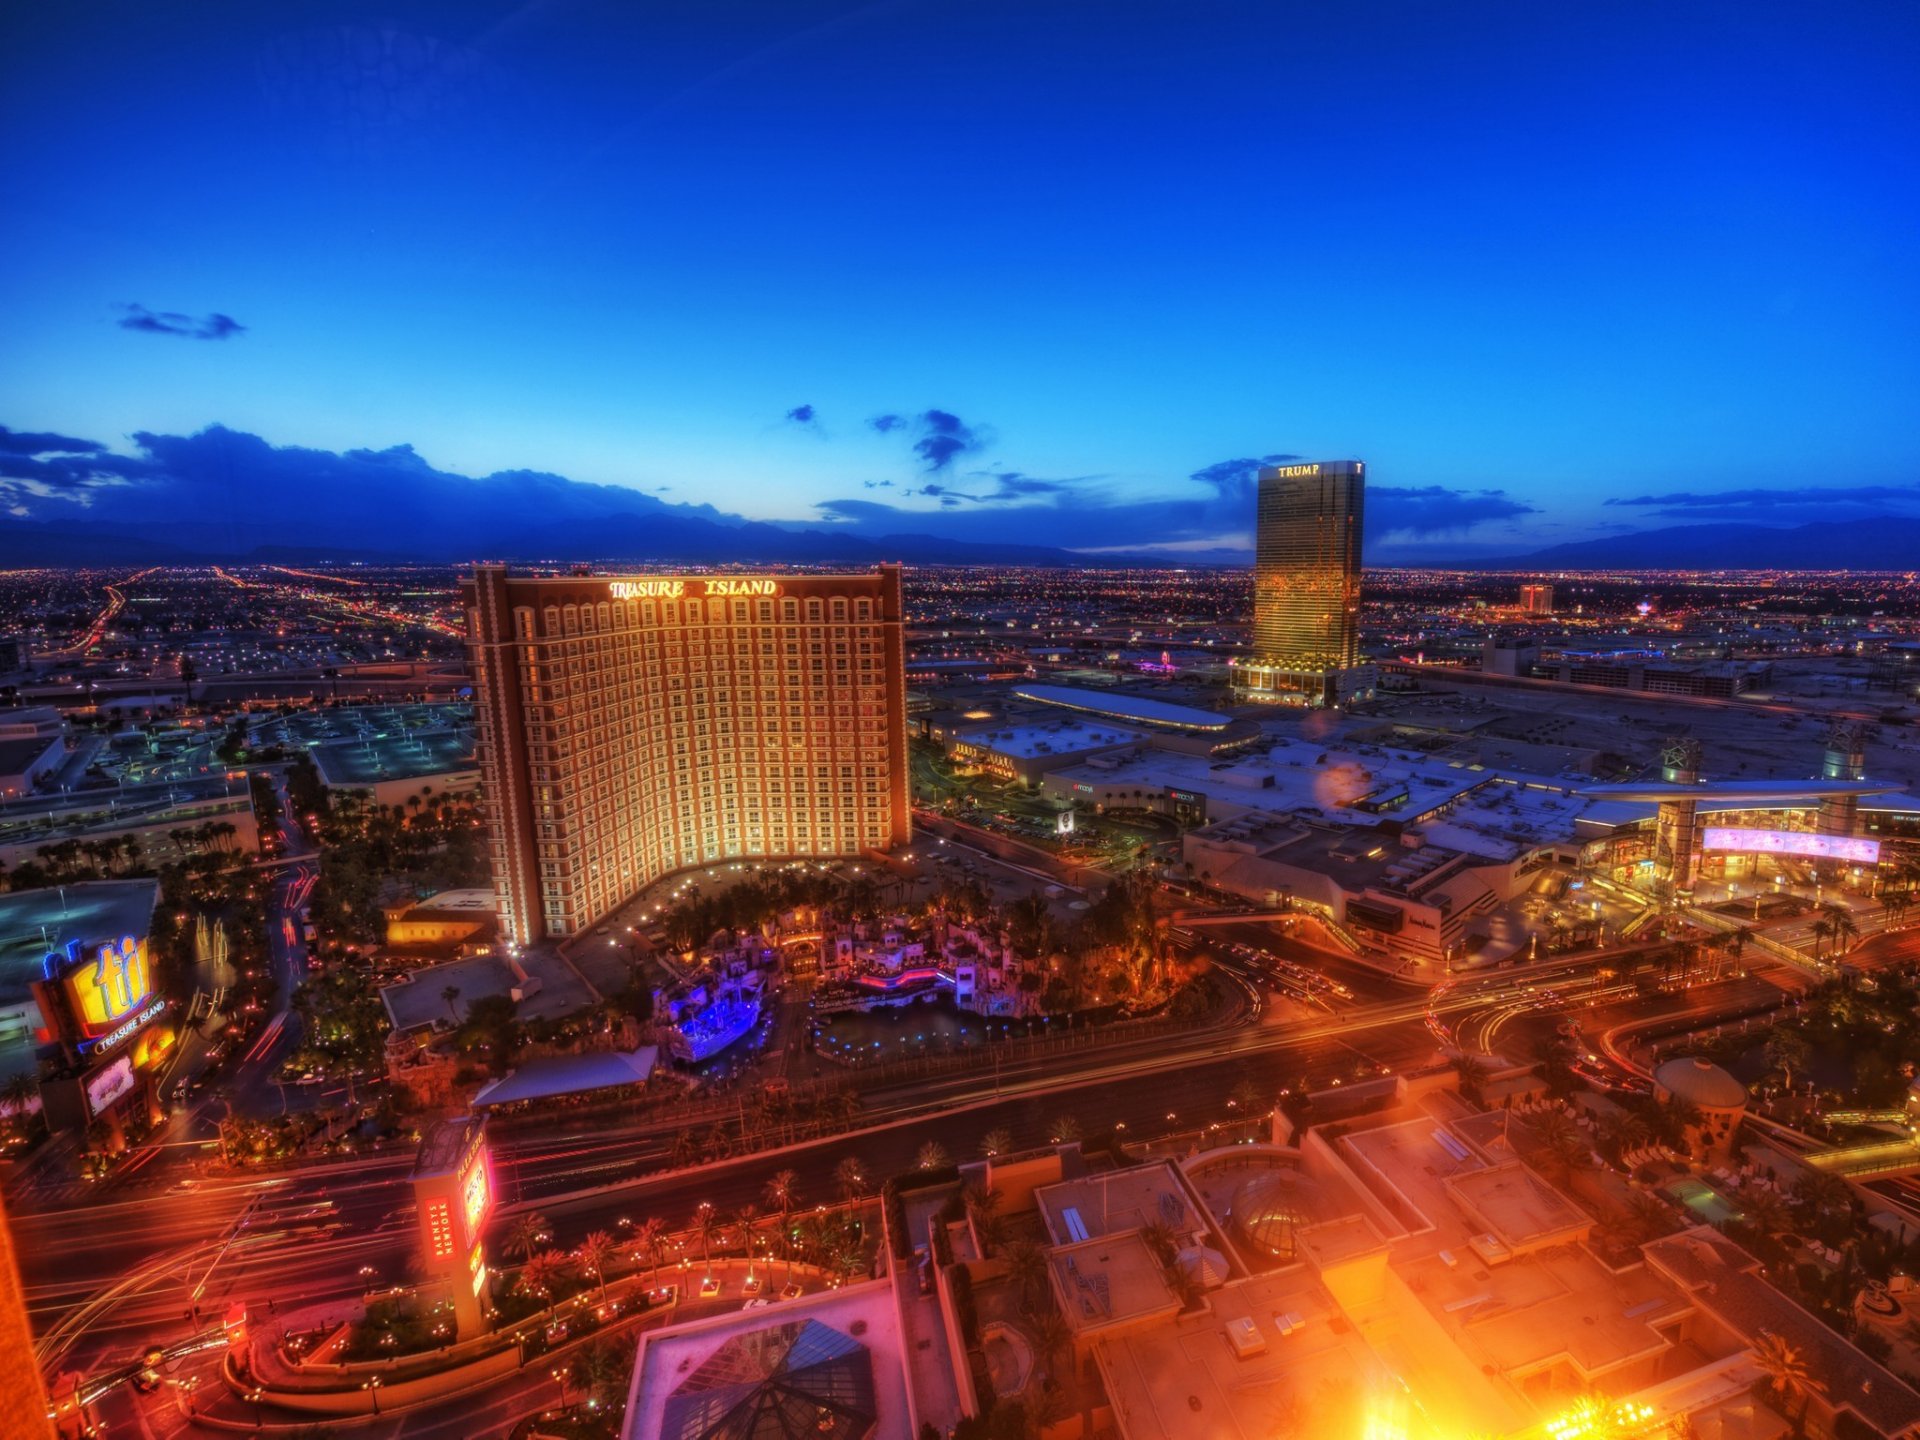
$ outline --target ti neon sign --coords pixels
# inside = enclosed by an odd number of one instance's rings
[[[80,941],[70,941],[63,951],[47,953],[43,961],[43,976],[49,981],[63,979],[84,1029],[92,1036],[111,1029],[146,1004],[151,992],[146,942],[129,935],[102,945],[90,967],[82,959]]]

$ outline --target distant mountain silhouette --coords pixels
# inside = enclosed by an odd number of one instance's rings
[[[1704,569],[1907,570],[1920,568],[1920,518],[1882,516],[1781,528],[1749,524],[1701,524],[1627,533],[1565,544],[1525,554],[1475,559],[1452,569]]]
[[[928,535],[890,535],[875,539],[823,530],[797,530],[755,522],[725,524],[664,509],[643,514],[619,514],[559,522],[464,542],[465,535],[445,541],[432,534],[388,535],[368,546],[288,543],[284,528],[244,524],[215,527],[185,524],[129,525],[124,523],[0,521],[0,567],[21,568],[214,563],[457,563],[478,557],[524,561],[614,561],[683,564],[781,563],[804,564],[869,564],[888,559],[923,564],[1014,564],[1068,566],[1086,563],[1080,555],[1054,547],[955,541]]]

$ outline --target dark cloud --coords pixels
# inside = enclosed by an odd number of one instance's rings
[[[124,314],[118,325],[130,330],[204,340],[223,340],[245,331],[246,327],[225,314],[214,311],[200,318],[177,312],[153,312],[138,304],[129,304],[122,307]]]
[[[867,422],[871,428],[880,433],[885,434],[902,427],[907,423],[903,417],[896,414],[889,413],[874,417]]]
[[[382,536],[414,532],[433,535],[451,553],[503,553],[540,528],[621,516],[657,516],[739,523],[710,505],[672,504],[635,488],[590,484],[538,470],[508,469],[477,477],[438,470],[409,445],[339,452],[271,444],[259,436],[217,425],[188,436],[136,431],[133,453],[0,454],[0,479],[9,506],[39,520],[87,518],[139,526],[160,538],[176,536],[191,548],[193,529],[205,529],[209,544],[293,544],[377,549]]]
[[[811,404],[802,404],[786,412],[785,419],[790,422],[803,426],[812,424],[816,417],[815,407]]]
[[[1262,466],[1298,461],[1298,455],[1278,453],[1216,462],[1191,472],[1192,493],[1179,498],[1134,500],[1115,494],[1102,476],[1042,480],[1016,471],[969,471],[967,490],[936,480],[901,493],[927,495],[940,504],[934,513],[868,500],[832,500],[819,506],[824,516],[853,531],[875,537],[929,530],[947,539],[1002,542],[1013,532],[1036,543],[1072,548],[1109,550],[1172,544],[1245,548],[1253,531],[1258,474]],[[1495,489],[1457,490],[1439,486],[1404,488],[1374,486],[1368,490],[1367,534],[1372,545],[1394,536],[1452,535],[1487,522],[1512,519],[1535,513],[1535,508]]]
[[[983,448],[987,441],[976,428],[965,423],[957,415],[938,409],[929,409],[918,416],[915,423],[919,436],[912,447],[929,473],[938,473],[947,469],[956,458]]]
[[[1452,490],[1438,486],[1410,488],[1369,487],[1366,494],[1368,532],[1379,538],[1400,534],[1423,536],[1461,532],[1488,521],[1507,520],[1538,513],[1537,508],[1515,499],[1498,489]]]
[[[1909,486],[1865,485],[1846,487],[1801,487],[1786,489],[1751,488],[1716,492],[1674,492],[1610,498],[1603,503],[1608,506],[1644,508],[1670,515],[1712,518],[1730,515],[1750,515],[1756,512],[1819,512],[1852,507],[1878,507],[1920,504],[1920,488]]]
[[[86,454],[99,453],[106,448],[98,442],[42,432],[16,432],[0,425],[0,455],[33,456],[52,454]]]

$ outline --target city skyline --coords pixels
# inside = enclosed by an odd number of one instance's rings
[[[1900,6],[1700,8],[1619,18],[1509,6],[1450,27],[1399,10],[1226,6],[1198,18],[1147,7],[1083,26],[1070,8],[927,6],[461,10],[419,2],[378,23],[208,5],[182,24],[68,8],[11,17],[10,122],[44,138],[7,161],[23,210],[0,247],[15,289],[10,427],[105,448],[9,457],[14,518],[139,521],[190,487],[192,441],[209,425],[329,457],[407,447],[446,475],[536,472],[848,535],[1021,536],[1072,551],[1245,552],[1229,467],[1282,454],[1367,455],[1375,474],[1376,559],[1467,558],[1670,524],[1913,515],[1918,454],[1900,410],[1920,374],[1910,243],[1919,21]],[[1360,101],[1315,88],[1316,75],[1351,77]]]

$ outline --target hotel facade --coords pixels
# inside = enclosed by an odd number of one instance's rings
[[[480,778],[489,815],[493,881],[504,936],[517,943],[580,933],[662,874],[740,858],[842,857],[889,849],[910,839],[901,569],[889,564],[867,573],[776,576],[526,576],[484,564],[461,582],[475,690]]]
[[[1308,462],[1264,467],[1258,475],[1255,551],[1255,590],[1251,658],[1240,667],[1239,679],[1249,698],[1309,706],[1337,705],[1371,687],[1371,671],[1360,664],[1358,636],[1365,478],[1362,462]]]

